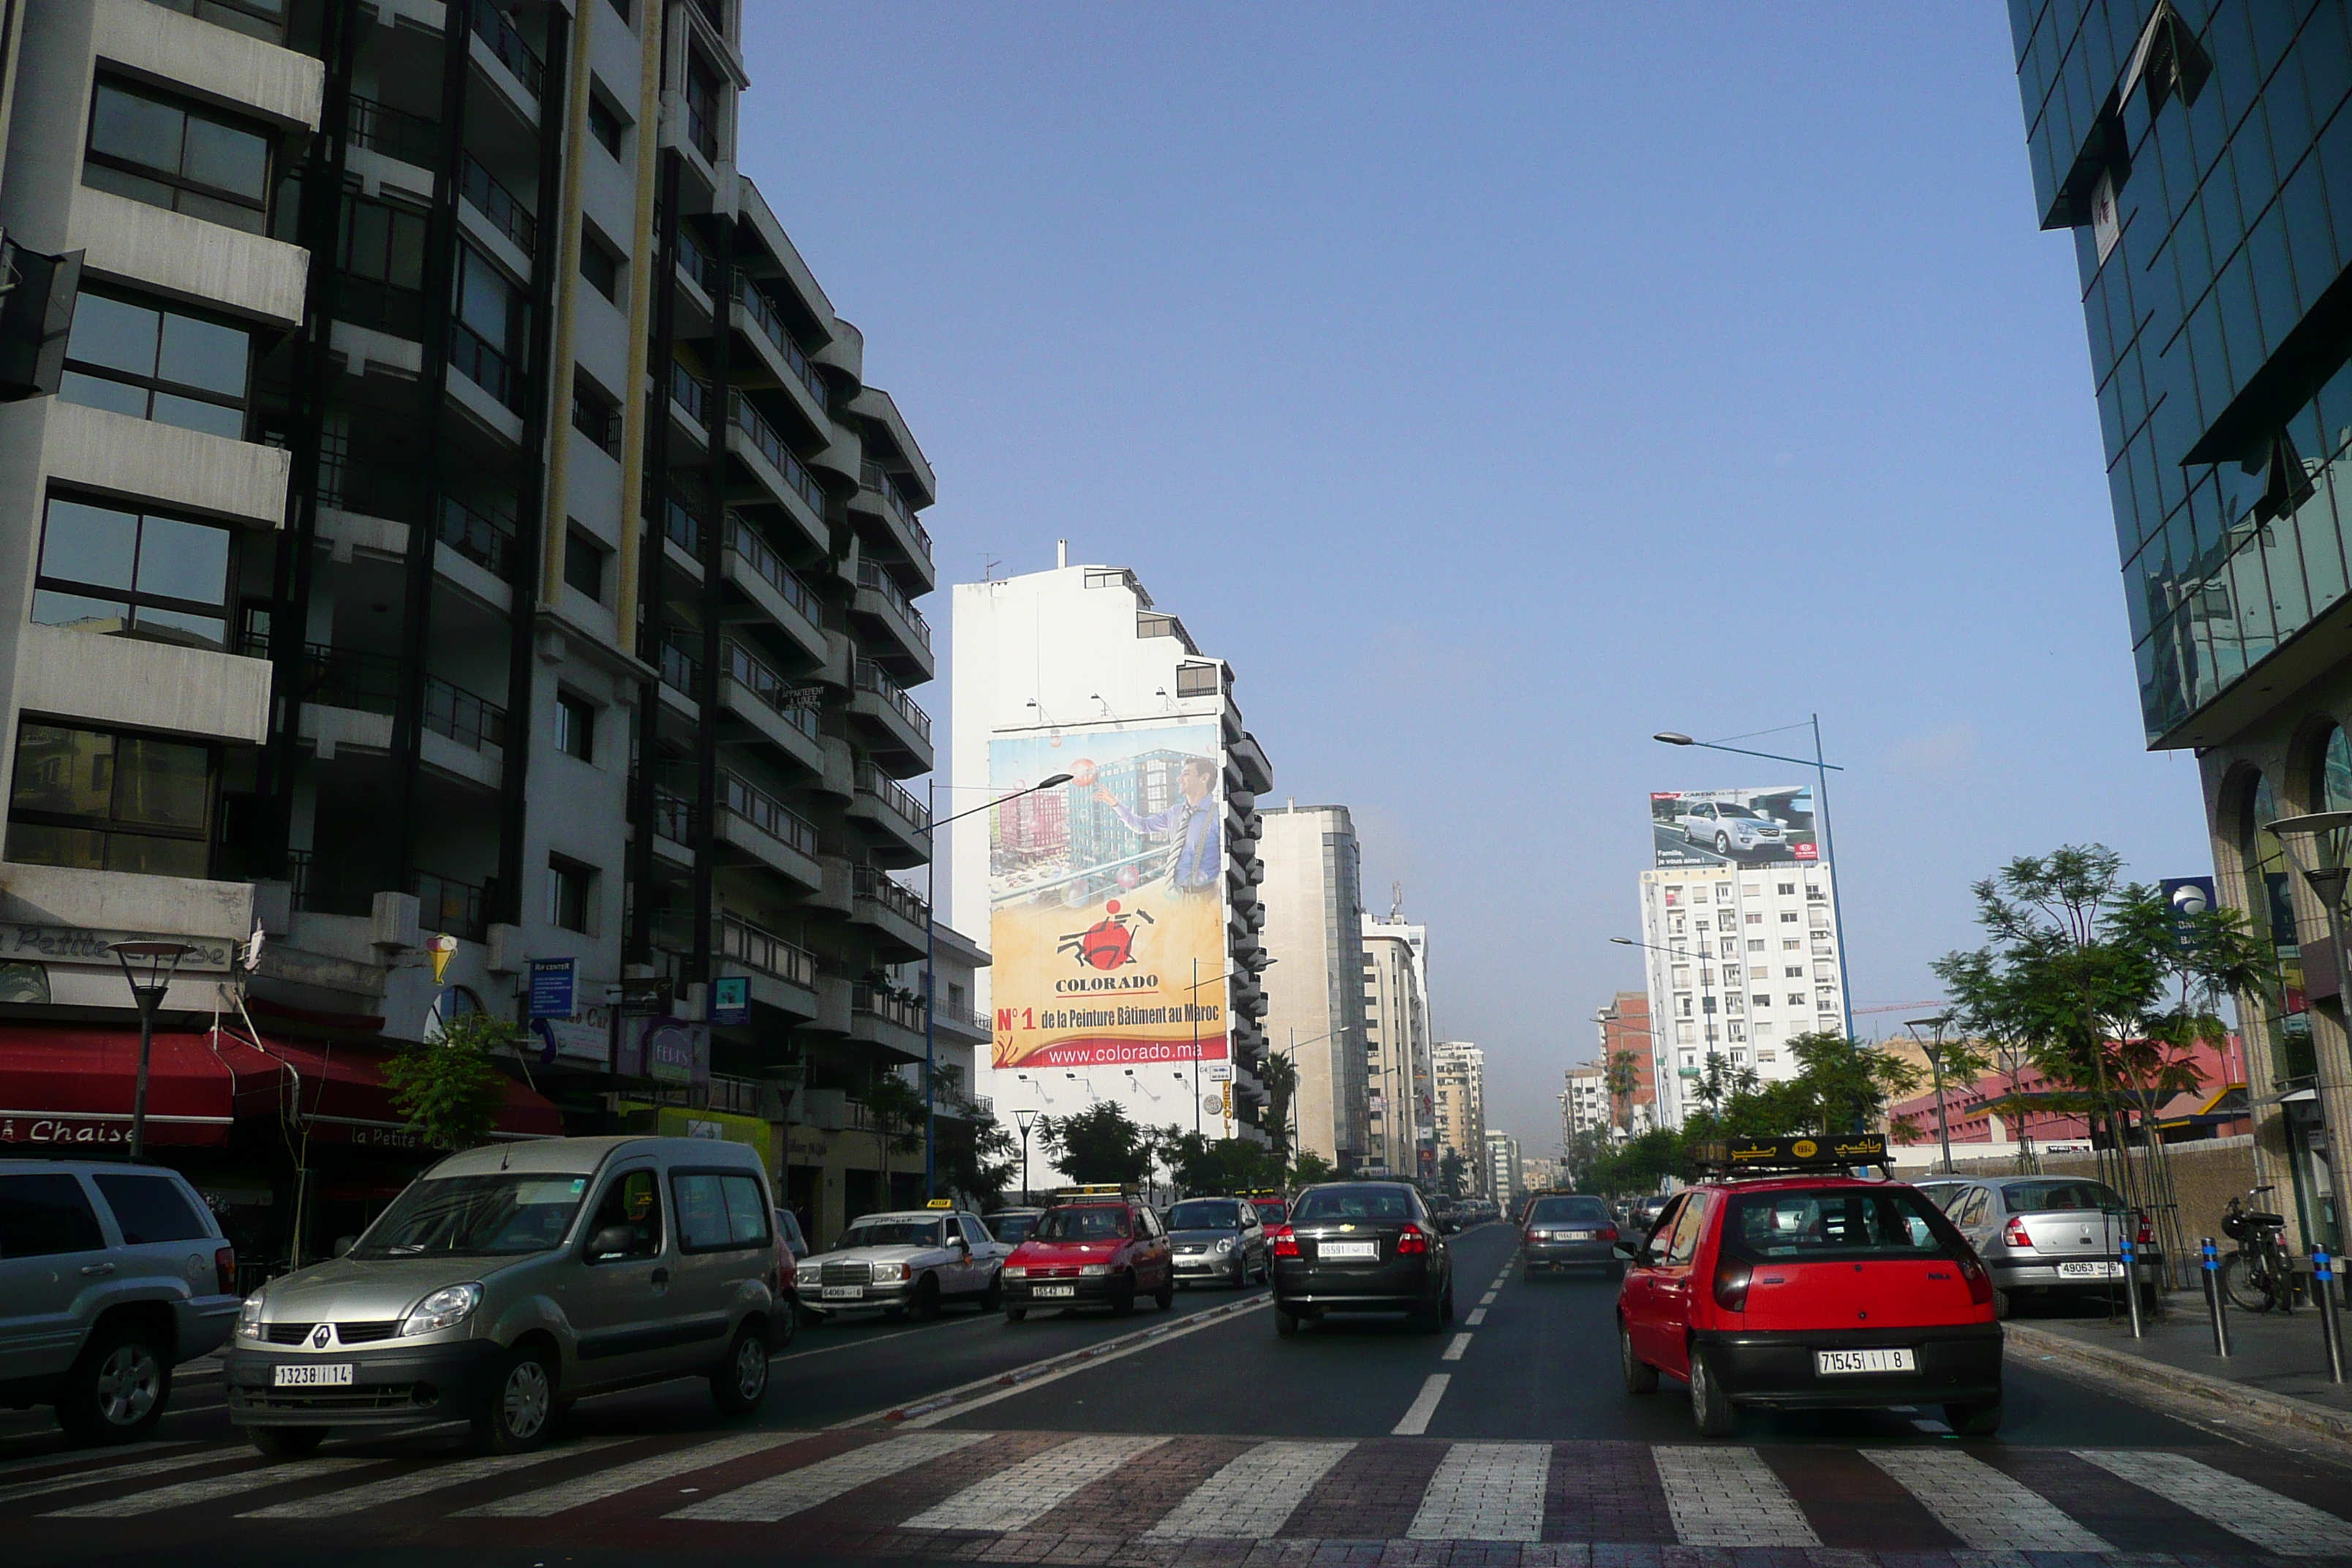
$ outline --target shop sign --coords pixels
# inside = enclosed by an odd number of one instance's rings
[[[712,1023],[719,1025],[740,1025],[749,1022],[750,995],[748,976],[720,976],[711,983],[709,1016]]]
[[[667,1106],[659,1108],[656,1124],[660,1135],[698,1138],[735,1142],[758,1149],[765,1157],[772,1141],[770,1124],[763,1120],[736,1113]]]
[[[229,972],[240,944],[233,939],[180,934],[169,935],[0,921],[0,961],[49,960],[113,968],[119,963],[111,949],[116,942],[142,941],[170,941],[184,944],[188,950],[179,967],[181,971]]]
[[[692,1085],[708,1082],[709,1075],[709,1039],[708,1026],[671,1017],[656,1017],[634,1021],[634,1027],[626,1032],[633,1037],[635,1050],[629,1053],[640,1075],[664,1084]]]
[[[576,959],[568,957],[557,959],[531,959],[529,963],[528,1016],[532,1020],[567,1018],[575,1013]]]
[[[530,1026],[542,1043],[539,1065],[551,1067],[562,1062],[604,1069],[610,1062],[612,1042],[609,1010],[598,1005],[579,1009],[572,1016],[534,1019]]]

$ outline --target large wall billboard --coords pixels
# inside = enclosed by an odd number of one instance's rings
[[[992,740],[991,786],[1003,795],[1066,772],[1071,783],[999,804],[989,816],[993,1067],[1190,1062],[1227,1059],[1225,854],[1220,739],[1216,721],[1183,720]]]
[[[1654,793],[1650,796],[1654,832],[1654,866],[1661,868],[1696,866],[1756,866],[1816,862],[1819,858],[1811,785]]]

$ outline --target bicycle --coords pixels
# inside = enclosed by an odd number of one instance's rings
[[[2222,1259],[2220,1286],[2230,1305],[2241,1310],[2260,1313],[2275,1308],[2284,1314],[2293,1312],[2294,1287],[2292,1259],[2284,1244],[2284,1215],[2248,1208],[2234,1195],[2226,1206],[2222,1221],[2223,1233],[2238,1247]],[[2248,1195],[2256,1198],[2274,1189],[2267,1185],[2253,1189]]]

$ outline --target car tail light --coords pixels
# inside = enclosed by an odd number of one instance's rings
[[[1397,1244],[1397,1251],[1400,1256],[1405,1256],[1427,1254],[1430,1249],[1428,1235],[1415,1225],[1407,1224],[1399,1234]]]
[[[1752,1280],[1752,1271],[1749,1267],[1726,1259],[1719,1264],[1713,1283],[1713,1293],[1717,1303],[1726,1310],[1738,1312],[1744,1311],[1745,1300]]]
[[[2144,1212],[2137,1215],[2137,1227],[2136,1235],[2136,1246],[2147,1247],[2153,1245],[2156,1239],[2151,1217]]]
[[[1523,1232],[1523,1244],[1531,1246],[1537,1243],[1538,1237],[1538,1233],[1530,1227]]]
[[[1273,1255],[1281,1258],[1297,1258],[1302,1256],[1298,1242],[1291,1226],[1285,1225],[1268,1228],[1267,1235],[1272,1243]]]
[[[235,1293],[236,1264],[236,1254],[233,1247],[224,1246],[215,1250],[214,1260],[216,1273],[217,1293],[225,1295]]]
[[[1600,1229],[1596,1234],[1597,1239],[1605,1242],[1614,1243],[1620,1239],[1620,1234],[1617,1228],[1613,1226]]]
[[[2004,1245],[2013,1247],[2031,1249],[2033,1245],[2031,1236],[2021,1217],[2013,1216],[2008,1222],[2003,1233]]]
[[[1972,1302],[1978,1305],[1990,1304],[1993,1298],[1993,1287],[1988,1271],[1972,1250],[1963,1250],[1958,1261],[1958,1268],[1968,1287]]]

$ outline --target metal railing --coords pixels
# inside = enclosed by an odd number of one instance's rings
[[[743,686],[767,706],[812,740],[819,737],[819,721],[814,708],[795,699],[795,689],[784,678],[739,642],[730,639],[723,645],[726,674]]]
[[[685,94],[686,121],[688,139],[708,162],[715,164],[719,159],[719,142],[716,129],[705,109],[696,101],[692,92]]]
[[[931,720],[879,665],[869,659],[860,658],[856,662],[855,685],[882,698],[898,710],[926,742],[930,739]]]
[[[682,845],[691,844],[694,840],[695,809],[692,802],[670,791],[656,788],[654,801],[654,827],[658,836]]]
[[[471,5],[473,32],[484,42],[495,58],[503,65],[535,96],[544,95],[544,64],[520,34],[506,13],[484,3]]]
[[[663,682],[691,700],[699,700],[701,662],[697,657],[672,642],[665,640],[658,647],[658,664]]]
[[[823,407],[828,403],[829,392],[815,365],[793,338],[770,298],[740,271],[734,279],[734,294],[761,331],[777,349],[789,366]]]
[[[932,559],[932,543],[929,536],[888,475],[876,463],[861,461],[860,477],[861,489],[879,494],[888,510],[916,540],[925,561]]]
[[[880,1018],[915,1033],[922,1033],[925,1027],[924,1008],[921,1000],[866,984],[858,984],[852,987],[852,1011]]]
[[[422,480],[416,470],[367,463],[346,458],[333,458],[322,457],[319,470],[318,497],[320,506],[394,521],[409,520],[415,515],[423,495]]]
[[[713,947],[719,954],[808,990],[815,987],[816,962],[812,952],[723,910],[714,919]]]
[[[431,872],[416,871],[411,887],[419,901],[419,921],[422,928],[478,942],[487,940],[487,911],[489,889],[488,885],[475,885]]]
[[[753,572],[776,589],[799,612],[814,624],[822,625],[821,605],[813,590],[784,562],[766,540],[731,510],[727,515],[726,548],[741,557]]]
[[[698,510],[673,495],[667,500],[665,532],[667,538],[683,548],[690,557],[699,562],[700,515]]]
[[[773,796],[734,773],[722,770],[719,774],[718,794],[719,808],[737,816],[813,860],[818,853],[818,836],[814,826]]]
[[[924,802],[883,773],[870,762],[858,761],[854,768],[854,787],[856,793],[871,795],[885,807],[904,820],[918,832],[928,832],[931,822],[930,813]]]
[[[686,227],[681,225],[677,235],[679,266],[686,275],[708,294],[717,296],[718,264]]]
[[[535,255],[537,219],[509,189],[496,178],[478,159],[468,153],[464,161],[458,187],[464,197],[527,257]]]
[[[425,334],[423,293],[344,270],[338,272],[335,314],[339,320],[407,341],[421,342]]]
[[[502,579],[507,579],[515,545],[515,524],[481,512],[453,497],[444,495],[436,510],[436,537],[443,543]]]
[[[698,429],[707,428],[710,393],[709,384],[680,362],[673,361],[670,388],[672,397],[688,412]]]
[[[746,435],[755,446],[782,475],[786,482],[821,519],[824,511],[824,491],[756,407],[739,390],[729,389],[729,410],[730,421]]]
[[[507,717],[504,708],[436,676],[426,676],[425,723],[426,727],[478,752],[486,744],[505,746]]]
[[[857,586],[874,591],[905,621],[926,651],[932,647],[931,630],[927,620],[897,582],[878,563],[861,557],[857,564]]]
[[[876,903],[918,926],[927,925],[929,919],[929,906],[922,898],[875,868],[868,866],[855,866],[853,869],[853,891],[856,898]]]
[[[394,657],[313,643],[304,647],[303,700],[321,705],[388,714],[393,712],[396,704],[400,662]]]
[[[1220,667],[1209,665],[1180,665],[1176,673],[1176,694],[1180,699],[1220,695],[1223,689],[1223,672]]]
[[[439,130],[433,121],[355,94],[349,100],[348,139],[352,143],[429,171],[439,167],[441,141]]]
[[[451,366],[465,374],[510,411],[520,412],[520,378],[507,356],[463,321],[451,322],[449,354]]]

